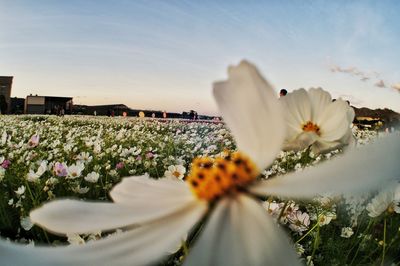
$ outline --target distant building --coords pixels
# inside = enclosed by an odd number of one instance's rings
[[[0,109],[1,113],[9,113],[10,111],[11,103],[10,99],[11,95],[11,90],[12,86],[13,76],[0,76]]]
[[[11,102],[10,112],[8,113],[13,114],[22,114],[24,113],[25,103],[25,99],[23,98],[12,97],[10,102]]]
[[[30,95],[26,97],[25,106],[25,114],[53,114],[57,115],[61,114],[63,109],[65,114],[71,114],[73,105],[72,97],[65,97],[43,96],[36,96]]]
[[[125,111],[128,115],[132,115],[130,112],[130,108],[123,104],[111,104],[109,105],[102,105],[88,106],[82,105],[74,106],[74,108],[73,112],[77,114],[81,114],[92,115],[96,112],[96,115],[107,116],[122,116]]]

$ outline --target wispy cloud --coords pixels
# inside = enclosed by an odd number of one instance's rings
[[[386,87],[385,83],[382,79],[380,80],[374,84],[375,86],[381,88],[385,88]]]
[[[362,81],[367,81],[374,77],[376,78],[379,77],[379,73],[375,72],[368,72],[362,71],[356,67],[352,67],[344,68],[337,65],[331,64],[330,68],[331,72],[334,72],[350,74],[352,76],[357,77]]]
[[[364,82],[371,81],[375,87],[382,88],[390,88],[396,90],[400,93],[400,83],[395,83],[390,86],[389,87],[390,82],[381,78],[381,74],[375,71],[365,72],[367,71],[361,71],[359,68],[355,67],[349,67],[345,68],[332,63],[329,63],[329,68],[332,73],[343,73],[357,78],[361,81]],[[330,58],[328,58],[328,61],[330,61]]]

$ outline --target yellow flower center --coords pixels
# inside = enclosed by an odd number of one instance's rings
[[[390,215],[391,214],[394,213],[395,209],[394,208],[394,204],[392,203],[388,206],[387,211]]]
[[[176,177],[177,178],[179,178],[180,174],[178,171],[174,171],[172,175]]]
[[[258,173],[256,166],[249,158],[238,152],[235,152],[225,157],[218,157],[214,159],[213,158],[205,157],[195,158],[192,163],[192,167],[190,173],[186,178],[186,180],[190,186],[193,192],[198,198],[210,201],[217,199],[225,194],[234,193],[243,189],[246,185],[254,180]]]
[[[317,134],[318,135],[320,135],[320,130],[319,126],[315,124],[310,121],[306,122],[308,123],[303,124],[302,129],[304,131],[309,132],[313,132]]]

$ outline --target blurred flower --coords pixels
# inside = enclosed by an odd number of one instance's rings
[[[0,168],[0,183],[4,178],[6,170],[4,168]]]
[[[184,176],[185,172],[186,174],[186,169],[184,166],[180,165],[170,165],[166,171],[165,170],[164,176],[168,178],[176,178],[182,180],[183,180]]]
[[[369,217],[377,217],[386,211],[389,213],[400,213],[400,184],[395,184],[382,191],[376,195],[366,207]]]
[[[341,233],[341,237],[346,238],[350,238],[354,233],[351,227],[344,227],[343,229],[342,227]]]
[[[75,186],[77,187],[72,188],[72,189],[75,193],[82,194],[86,194],[90,189],[87,187],[80,187],[80,185]]]
[[[154,157],[154,153],[153,153],[150,151],[151,152],[147,152],[145,156],[146,156],[147,159],[153,159]]]
[[[116,169],[119,170],[123,168],[124,168],[124,163],[122,162],[120,162],[116,164]]]
[[[28,231],[33,227],[33,223],[31,221],[29,217],[25,217],[21,218],[20,222],[21,226],[24,230]]]
[[[15,192],[17,195],[18,196],[20,197],[21,196],[25,193],[25,189],[26,189],[24,185],[22,185],[19,187],[18,188]]]
[[[67,174],[66,178],[69,179],[75,179],[81,176],[81,174],[84,169],[85,165],[81,163],[77,163],[69,166],[67,170]]]
[[[37,146],[38,146],[40,138],[39,135],[36,134],[36,135],[31,136],[31,137],[28,142],[28,147],[33,148]]]
[[[5,160],[4,159],[0,165],[0,167],[1,167],[5,169],[7,169],[10,165],[11,164],[10,160],[6,159]]]
[[[310,224],[310,218],[308,214],[304,212],[298,211],[294,212],[288,216],[288,220],[290,224],[289,227],[292,230],[300,233],[307,230]]]
[[[95,172],[92,172],[88,174],[84,179],[88,182],[92,183],[96,183],[97,182],[99,178],[99,174]]]
[[[54,165],[53,170],[54,174],[59,177],[63,177],[67,176],[68,172],[67,171],[67,167],[64,163],[56,162]]]
[[[72,245],[80,245],[85,244],[85,240],[81,237],[80,236],[79,234],[67,234],[67,241]]]
[[[288,94],[280,99],[285,109],[285,114],[287,125],[287,132],[284,149],[289,150],[301,150],[311,145],[312,153],[318,153],[332,150],[348,144],[351,140],[352,132],[350,127],[354,118],[354,111],[345,100],[339,99],[333,102],[329,93],[319,88],[312,88],[307,91],[303,89],[296,90]]]

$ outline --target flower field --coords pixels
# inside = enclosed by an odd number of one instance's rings
[[[212,123],[169,120],[70,116],[66,117],[40,116],[0,116],[0,236],[23,243],[64,245],[82,245],[111,233],[98,232],[60,236],[53,235],[32,224],[29,218],[30,211],[55,198],[75,198],[100,201],[110,201],[109,192],[123,177],[146,174],[155,179],[167,178],[185,181],[194,158],[207,156],[213,158],[236,150],[236,145],[230,132],[223,123]],[[308,265],[359,265],[400,263],[400,186],[396,184],[387,190],[356,195],[331,196],[324,195],[309,201],[296,201],[285,198],[271,197],[262,199],[264,208],[289,235],[299,257]],[[282,151],[269,168],[263,171],[258,179],[272,179],[279,175],[302,170],[328,160],[343,152],[339,148],[323,154],[315,154],[310,148],[297,151]],[[181,264],[193,236],[189,235],[164,263],[170,265]],[[379,137],[375,131],[363,131],[353,128],[354,145],[362,145],[372,142]],[[155,193],[153,201],[163,201]],[[111,234],[118,234],[119,229]]]

